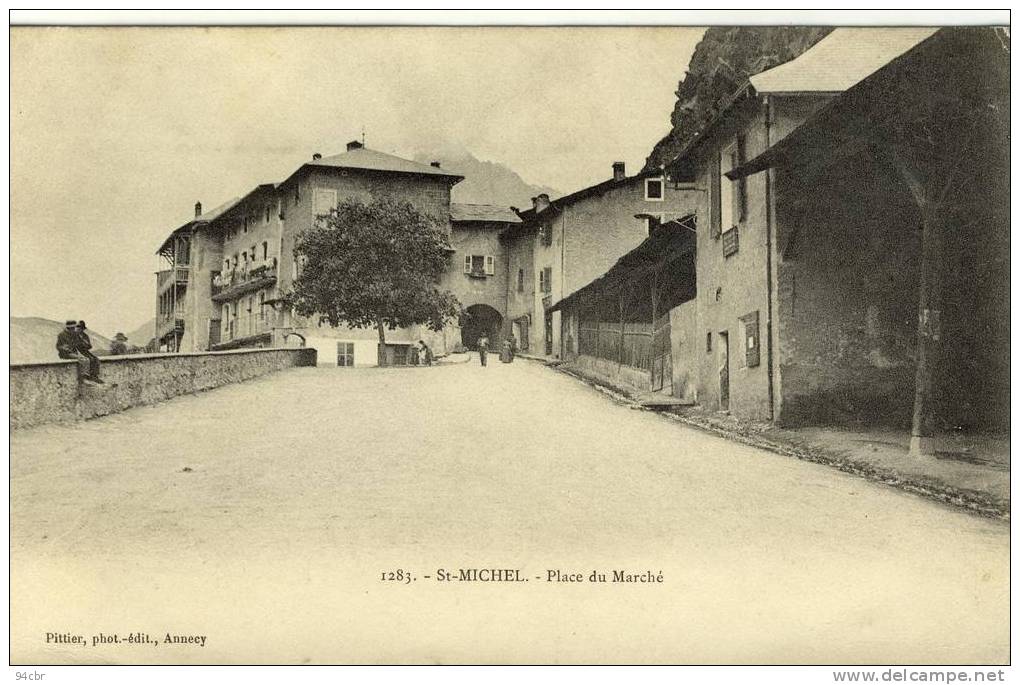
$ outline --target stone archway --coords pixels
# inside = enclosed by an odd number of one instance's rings
[[[477,349],[477,342],[483,333],[488,336],[490,349],[496,349],[503,323],[503,317],[498,311],[489,305],[481,304],[476,304],[465,308],[461,323],[461,341],[463,346],[469,349]]]

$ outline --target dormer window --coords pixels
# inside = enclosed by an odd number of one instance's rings
[[[645,195],[644,199],[648,201],[663,201],[664,197],[664,179],[660,177],[661,178],[649,178],[645,179]]]

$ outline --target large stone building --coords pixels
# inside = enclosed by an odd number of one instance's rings
[[[668,183],[661,172],[645,173],[627,177],[623,162],[616,162],[611,179],[553,200],[544,194],[534,198],[532,208],[518,213],[523,222],[504,231],[502,237],[506,247],[510,288],[507,299],[507,315],[512,325],[512,331],[520,346],[534,354],[553,359],[562,359],[576,342],[576,336],[564,335],[559,312],[550,309],[552,304],[568,296],[607,270],[621,256],[641,243],[660,224],[678,219],[687,213],[697,191],[683,183]]]
[[[586,345],[569,360],[643,391],[664,389],[683,402],[745,418],[800,424],[912,426],[917,450],[934,431],[978,426],[1000,429],[1008,425],[1009,386],[1008,57],[992,29],[838,29],[796,59],[755,76],[725,104],[720,113],[668,167],[667,178],[690,179],[696,190],[687,209],[696,222],[682,220],[618,260],[606,273],[550,308],[563,314],[563,336],[580,324]],[[637,355],[628,337],[647,336],[649,351]]]
[[[467,312],[463,320],[471,343],[479,327],[498,332],[504,319],[506,270],[497,234],[519,220],[508,210],[480,205],[451,205],[449,189],[463,178],[443,170],[438,162],[424,165],[363,147],[359,142],[351,142],[344,153],[329,157],[315,155],[280,183],[260,185],[242,197],[205,214],[197,204],[195,218],[171,234],[159,250],[169,267],[157,274],[157,324],[160,349],[171,351],[223,350],[237,347],[303,345],[317,348],[319,364],[370,365],[380,364],[377,331],[344,326],[335,328],[311,318],[298,317],[281,303],[280,296],[290,290],[301,266],[293,257],[296,237],[343,199],[371,200],[387,198],[406,203],[442,222],[454,251],[442,284],[456,295]],[[402,364],[411,357],[411,347],[419,338],[428,341],[439,355],[463,344],[461,321],[455,321],[439,333],[416,327],[387,332],[386,364]]]

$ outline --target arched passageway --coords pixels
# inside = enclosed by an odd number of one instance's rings
[[[490,349],[495,348],[502,328],[503,318],[501,314],[491,306],[483,304],[476,304],[466,308],[461,321],[461,341],[464,347],[471,349],[477,349],[477,342],[483,333],[488,336],[490,343]]]

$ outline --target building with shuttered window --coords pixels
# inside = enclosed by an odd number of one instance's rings
[[[345,153],[327,157],[316,154],[280,183],[264,184],[206,214],[197,204],[195,218],[172,233],[158,250],[168,266],[157,275],[157,323],[159,346],[164,351],[197,351],[272,346],[304,345],[316,348],[320,364],[347,366],[401,365],[412,361],[417,340],[424,340],[440,355],[464,344],[464,327],[470,339],[481,325],[499,331],[505,311],[506,265],[497,233],[520,220],[508,209],[479,205],[450,205],[450,189],[464,177],[442,169],[438,162],[425,165],[369,149],[357,142],[350,142]],[[367,202],[383,198],[407,203],[444,224],[453,252],[443,285],[453,292],[466,308],[466,316],[438,333],[419,327],[387,331],[386,359],[380,360],[376,330],[332,326],[313,317],[298,317],[281,303],[280,296],[290,290],[302,267],[292,252],[298,235],[346,198]]]
[[[534,198],[532,208],[518,213],[523,222],[503,232],[509,270],[506,311],[513,333],[521,348],[533,354],[551,359],[565,359],[577,351],[577,335],[565,334],[560,312],[552,309],[553,304],[569,296],[606,271],[622,256],[642,243],[658,226],[681,218],[688,213],[693,197],[691,188],[683,183],[667,183],[662,172],[647,172],[627,177],[623,162],[615,162],[612,168],[613,176],[608,180],[553,200],[544,194]]]

